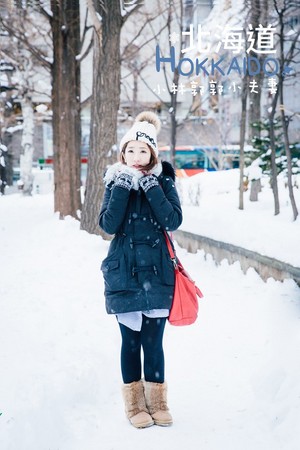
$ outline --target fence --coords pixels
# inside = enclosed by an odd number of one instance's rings
[[[196,253],[198,249],[204,250],[205,254],[207,253],[211,255],[216,263],[220,263],[223,259],[227,259],[230,265],[238,260],[244,273],[252,266],[265,282],[270,276],[276,280],[282,281],[287,278],[293,279],[298,285],[300,288],[300,268],[291,265],[275,259],[260,254],[238,246],[180,230],[177,230],[174,234],[174,238],[180,246],[192,253]]]

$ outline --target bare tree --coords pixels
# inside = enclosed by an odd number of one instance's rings
[[[157,19],[163,17],[168,9],[163,5],[157,3],[157,6],[152,13],[143,8],[137,9],[134,13],[131,18],[122,29],[121,56],[121,61],[122,69],[127,69],[121,72],[121,88],[131,104],[130,113],[134,118],[139,111],[139,93],[138,91],[140,83],[144,83],[148,89],[152,92],[151,88],[145,81],[143,77],[143,72],[145,68],[154,62],[155,58],[155,47],[152,45],[154,41],[156,42],[160,35],[167,27],[166,21],[162,20],[158,23]]]
[[[165,101],[161,98],[160,93],[154,92],[145,79],[140,75],[140,79],[148,89],[152,91],[157,98],[160,105],[164,105],[168,110],[170,117],[170,159],[173,166],[175,166],[175,158],[176,136],[179,125],[177,118],[178,94],[178,87],[180,76],[178,65],[175,64],[173,74],[171,77],[165,63],[159,65],[159,72],[162,65],[166,88],[170,96],[170,101]],[[182,35],[184,17],[183,0],[168,0],[161,6],[160,15],[165,18],[163,26],[158,29],[155,33],[153,30],[151,39],[155,39],[157,43],[157,50],[162,61],[166,58],[163,50],[158,44],[158,37],[166,28],[169,43],[168,48],[169,55],[172,55],[174,50],[171,40],[169,39],[172,32],[179,36],[179,42],[177,48],[179,55],[181,54],[183,44]]]
[[[20,98],[23,119],[22,130],[22,136],[21,145],[22,151],[20,157],[20,183],[22,183],[22,189],[23,195],[27,196],[32,194],[33,182],[32,167],[33,153],[34,149],[33,145],[34,123],[34,115],[32,97],[34,90],[32,80],[34,72],[32,56],[29,52],[15,46],[0,50],[0,56],[1,54],[14,66],[14,82],[11,88],[15,90]]]
[[[93,234],[101,234],[97,219],[104,190],[102,179],[108,164],[113,161],[113,154],[117,141],[116,132],[120,93],[120,71],[121,67],[120,48],[120,35],[122,26],[128,18],[139,6],[138,0],[132,1],[130,10],[121,9],[120,0],[107,0],[99,1],[87,0],[88,8],[94,29],[93,81],[89,160],[88,167],[85,197],[82,211],[81,228]]]
[[[298,42],[300,34],[300,28],[296,31],[291,39],[287,40],[285,33],[287,21],[287,18],[292,16],[299,11],[300,2],[294,1],[289,2],[285,1],[282,3],[274,0],[274,6],[278,19],[279,30],[280,68],[278,75],[278,86],[280,105],[281,103],[280,112],[283,132],[285,152],[287,159],[287,181],[294,220],[296,220],[298,215],[298,210],[297,208],[293,190],[291,154],[288,131],[288,118],[285,113],[284,106],[284,91],[285,69],[295,57],[299,58],[300,52],[300,47]]]
[[[248,138],[251,143],[255,133],[260,132],[258,127],[254,129],[252,125],[259,122],[261,118],[261,97],[264,75],[264,71],[260,71],[257,75],[253,76],[252,82],[256,83],[256,85],[260,87],[258,91],[252,94],[249,88],[249,75],[247,74],[243,77],[242,88],[241,103],[242,107],[240,131],[240,173],[239,196],[239,209],[244,209],[243,193],[245,189],[244,184],[244,169],[245,165],[244,160],[244,150],[247,126],[248,123]],[[248,11],[246,20],[252,28],[252,40],[253,48],[257,50],[259,24],[265,24],[267,19],[268,11],[268,0],[245,0],[245,6]],[[261,68],[266,55],[263,53],[258,55],[258,62]],[[250,59],[250,65],[251,73],[255,73],[254,60]],[[249,52],[249,56],[256,56],[256,55],[252,48]],[[275,178],[273,183],[277,182],[277,178]]]
[[[80,64],[76,57],[80,52],[80,21],[79,0],[51,0],[51,8],[52,14],[49,18],[53,37],[53,63],[51,67],[52,79],[53,139],[55,196],[54,197],[54,210],[58,212],[61,219],[68,215],[78,218],[78,212],[81,208],[80,187],[80,155],[81,135],[80,112]]]
[[[271,159],[271,185],[273,193],[274,199],[274,215],[278,215],[280,212],[279,191],[278,188],[277,169],[276,160],[276,146],[275,127],[274,123],[277,105],[279,91],[277,91],[274,96],[272,100],[271,106],[269,110],[268,116],[269,124]]]
[[[271,103],[268,109],[269,132],[271,156],[271,178],[270,180],[274,198],[274,214],[278,215],[280,211],[279,191],[278,186],[277,175],[276,150],[276,142],[275,117],[278,111],[278,101],[280,101],[280,111],[285,151],[287,159],[287,176],[289,192],[293,213],[294,220],[296,220],[298,213],[293,191],[292,176],[292,168],[288,129],[288,117],[285,113],[284,108],[285,67],[289,65],[300,53],[297,44],[299,38],[300,30],[294,33],[292,37],[285,35],[288,22],[291,17],[296,14],[298,1],[292,2],[272,0],[274,7],[274,13],[272,19],[277,18],[277,22],[275,25],[279,28],[276,34],[277,40],[277,44],[279,51],[279,69],[277,74],[278,84],[278,88],[271,99]]]
[[[78,57],[81,51],[79,9],[79,0],[50,0],[51,11],[47,9],[43,1],[29,2],[18,2],[12,12],[21,18],[20,26],[11,26],[9,20],[12,13],[0,18],[2,24],[34,57],[39,63],[51,73],[53,124],[54,175],[55,179],[54,208],[58,212],[61,219],[68,215],[78,218],[78,212],[81,206],[80,193],[80,145],[81,141],[80,112],[80,61],[84,56]],[[32,29],[39,33],[39,38],[31,39],[28,30]],[[49,54],[53,51],[53,59]]]
[[[249,81],[247,75],[245,75],[242,81],[241,108],[240,136],[240,148],[239,167],[240,171],[239,190],[239,209],[244,210],[244,170],[245,164],[244,151],[246,131],[247,115],[247,107],[248,89],[248,85]]]
[[[127,76],[123,77],[121,82],[127,93],[128,99],[131,104],[131,113],[134,118],[137,114],[138,110],[138,82],[143,70],[148,66],[148,60],[140,61],[136,56],[137,46],[133,44],[125,50],[122,58],[123,64],[128,70]],[[133,80],[133,87],[131,83],[128,86],[125,79],[132,76]]]
[[[31,42],[36,39],[37,31],[32,18],[27,14],[26,10],[22,9],[19,11],[15,11],[8,16],[0,17],[0,22],[2,26],[6,31],[6,36],[3,36],[2,45],[0,49],[0,54],[6,61],[10,63],[14,70],[13,75],[10,79],[10,89],[14,91],[20,99],[22,114],[22,136],[21,145],[22,151],[20,157],[20,178],[23,188],[22,190],[24,195],[31,195],[33,185],[32,164],[34,148],[33,146],[34,124],[33,96],[39,92],[36,84],[33,80],[37,75],[41,76],[41,66],[49,70],[49,65],[44,59],[44,64],[41,64],[41,60],[37,58],[35,53],[30,51],[24,43],[25,39]]]
[[[164,73],[168,91],[171,99],[169,111],[170,115],[171,126],[170,133],[170,151],[171,163],[175,168],[175,158],[176,140],[177,124],[178,126],[177,117],[177,100],[179,79],[180,77],[178,65],[175,67],[172,82],[172,87],[168,81],[165,66],[164,67]],[[183,16],[183,1],[179,0],[179,5],[175,4],[172,0],[169,2],[168,27],[169,35],[171,35],[171,27],[173,20],[172,20],[175,15],[176,23],[177,27],[180,32],[179,42],[179,46],[178,44],[180,54],[181,54],[183,42],[182,40]],[[171,52],[171,43],[169,40],[170,46],[170,54]],[[179,12],[178,9],[178,5],[179,7]]]
[[[253,36],[254,48],[257,48],[258,37],[258,33],[257,31],[260,24],[267,25],[269,9],[269,0],[246,0],[246,4],[248,4],[249,10],[249,22],[253,29]],[[255,130],[251,125],[260,121],[261,117],[261,101],[262,89],[260,89],[254,93],[249,92],[249,110],[248,131],[249,141],[251,142],[255,132],[259,132],[259,128]],[[260,70],[253,78],[256,82],[258,86],[263,87],[264,71]],[[263,53],[256,55],[251,50],[249,54],[256,57],[261,68],[263,67],[264,61],[267,55]],[[255,64],[253,60],[251,60],[250,65],[253,74],[255,72]]]

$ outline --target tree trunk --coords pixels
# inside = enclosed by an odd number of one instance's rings
[[[290,148],[289,138],[288,133],[288,125],[286,121],[284,110],[284,105],[283,84],[284,78],[283,80],[282,70],[285,62],[284,53],[284,20],[283,15],[279,15],[280,25],[280,32],[279,36],[280,42],[280,72],[278,76],[279,80],[278,85],[279,95],[281,108],[280,109],[280,114],[282,126],[284,145],[286,157],[287,167],[287,182],[289,191],[289,195],[292,207],[294,220],[296,220],[298,216],[298,211],[294,195],[292,175],[292,158]]]
[[[260,191],[260,180],[251,180],[250,195],[250,201],[258,201],[258,194]]]
[[[175,158],[176,146],[177,123],[176,115],[177,109],[177,96],[178,92],[177,91],[173,94],[171,94],[171,104],[170,113],[171,125],[170,146],[170,161],[173,167],[176,168]],[[179,77],[179,73],[177,68],[175,68],[173,80],[174,85],[178,87]]]
[[[283,132],[285,151],[287,159],[287,181],[289,193],[293,214],[293,219],[296,220],[298,215],[298,211],[294,195],[292,179],[292,171],[291,152],[289,146],[289,142],[287,126],[285,118],[285,115],[283,109],[281,112],[281,118],[282,122]],[[283,105],[283,100],[281,100],[281,101]]]
[[[102,33],[94,31],[93,93],[92,98],[90,145],[86,189],[81,221],[81,228],[93,234],[101,234],[104,238],[108,237],[99,229],[98,218],[99,212],[104,192],[103,175],[108,165],[116,161],[116,153],[114,153],[113,148],[117,141],[117,115],[119,106],[120,88],[120,36],[122,24],[122,19],[119,0],[107,0],[100,3],[99,12],[102,18]]]
[[[274,126],[274,122],[275,110],[277,102],[278,95],[275,94],[273,102],[272,111],[269,117],[270,131],[270,137],[271,159],[271,185],[273,193],[274,199],[274,215],[278,215],[280,212],[279,196],[278,189],[277,173],[276,156],[275,132]]]
[[[75,56],[79,54],[80,38],[79,0],[51,0],[51,8],[53,16],[51,23],[53,37],[52,92],[53,124],[54,181],[55,188],[54,195],[54,211],[59,212],[61,220],[68,215],[78,218],[78,212],[81,208],[80,189],[80,157],[81,135],[80,110],[80,65]]]
[[[132,107],[132,116],[135,117],[136,117],[137,113],[138,97],[138,71],[135,69],[134,68],[133,75],[133,88]]]
[[[261,117],[261,98],[264,76],[264,71],[260,70],[258,74],[251,78],[256,81],[258,86],[258,93],[249,93],[249,127],[248,131],[249,137],[249,141],[251,142],[255,135],[260,136],[260,128],[254,129],[252,124],[260,121]],[[263,24],[268,24],[268,0],[251,0],[251,13],[250,17],[249,22],[253,27],[255,43],[254,45],[257,49],[257,43],[258,33],[256,29],[258,28],[260,23]],[[261,68],[262,67],[266,56],[263,54],[257,56],[256,54],[250,51],[250,56],[255,56],[257,57]],[[250,64],[253,71],[257,68],[255,64],[252,60]]]
[[[171,97],[169,112],[170,114],[170,162],[176,170],[175,156],[176,152],[176,148],[177,128],[178,124],[176,115],[177,113],[177,100],[179,84],[180,74],[179,75],[178,64],[175,68],[173,77],[172,82],[172,86],[174,86],[174,92],[172,92],[172,88],[169,87],[167,79],[166,72],[165,73],[165,77],[168,90]],[[184,11],[183,2],[182,0],[178,0],[178,4],[170,0],[168,4],[168,15],[167,24],[169,35],[171,35],[172,29],[171,30],[172,16],[176,18],[179,30],[183,30]],[[182,34],[180,33],[178,48],[179,55],[181,55],[182,46],[183,46]],[[171,51],[171,43],[170,45],[170,53]]]
[[[28,95],[24,94],[24,96],[21,101],[23,120],[23,129],[21,145],[22,149],[22,153],[20,156],[20,178],[23,183],[23,187],[22,189],[23,195],[28,196],[32,195],[33,183],[32,165],[33,153],[34,116],[33,109],[32,100]]]
[[[7,147],[3,144],[1,144],[1,134],[0,136],[0,194],[3,195],[5,194],[5,188],[7,184],[6,162],[5,160],[6,159],[4,155],[7,153]]]
[[[253,137],[259,133],[252,126],[253,122],[258,122],[260,119],[260,105],[261,93],[262,71],[260,71],[258,75],[254,76],[252,79],[256,81],[259,87],[257,93],[253,93],[249,92],[249,111],[248,132],[250,143]],[[258,27],[260,20],[260,0],[251,0],[251,12],[249,22],[253,28],[253,37],[255,40],[254,46],[256,47],[257,43],[257,39],[258,33],[256,29]],[[255,70],[255,66],[253,61],[251,61],[250,66],[252,70]],[[251,50],[249,56],[255,56]]]
[[[242,86],[242,110],[241,114],[240,135],[240,145],[239,168],[240,172],[239,193],[239,209],[244,210],[244,197],[243,199],[244,191],[244,169],[245,165],[244,160],[244,150],[246,130],[247,107],[248,85],[248,78],[246,74],[243,79]]]

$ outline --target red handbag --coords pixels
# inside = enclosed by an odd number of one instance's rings
[[[183,267],[179,259],[175,256],[173,248],[171,244],[169,234],[165,232],[166,241],[169,253],[174,265],[175,275],[175,284],[173,301],[169,315],[168,320],[171,325],[180,326],[193,324],[196,320],[198,315],[198,298],[196,297],[202,298],[203,294],[192,279],[188,273]]]

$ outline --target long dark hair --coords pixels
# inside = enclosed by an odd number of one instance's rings
[[[145,166],[143,166],[143,170],[148,171],[149,171],[155,167],[158,163],[158,159],[152,148],[147,144],[146,144],[149,149],[151,153],[150,162]],[[125,151],[128,144],[127,142],[123,147],[121,152],[120,155],[120,162],[123,162],[121,163],[126,164],[125,159]]]

